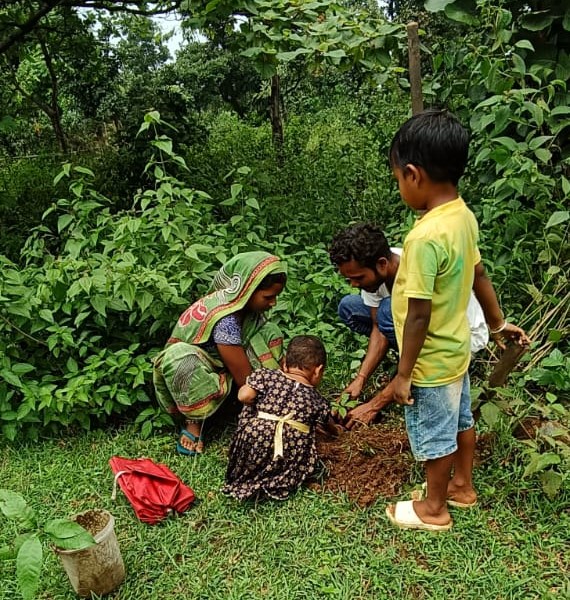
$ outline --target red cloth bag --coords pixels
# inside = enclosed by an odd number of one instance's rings
[[[173,512],[182,513],[186,511],[195,499],[194,491],[186,485],[164,464],[158,464],[147,458],[131,459],[114,456],[108,462],[115,476],[115,484],[113,490],[113,500],[116,495],[116,485],[118,484],[133,507],[138,518],[145,523],[155,524],[161,521]]]

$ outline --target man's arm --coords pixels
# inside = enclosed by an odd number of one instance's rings
[[[411,377],[414,366],[425,339],[431,315],[431,300],[408,299],[408,311],[403,334],[403,347],[398,366],[398,374],[388,385],[370,400],[352,410],[348,414],[347,429],[351,429],[356,423],[367,424],[373,420],[381,409],[394,400],[401,404],[410,404],[414,402],[410,399]]]
[[[357,398],[360,394],[366,382],[384,358],[389,348],[389,343],[387,338],[379,330],[377,324],[377,307],[370,307],[371,318],[372,322],[372,329],[369,340],[366,354],[361,364],[358,374],[354,379],[346,388],[344,392],[349,393],[352,398]]]
[[[378,312],[378,308],[374,306],[370,306],[370,317],[372,320],[372,331],[368,340],[368,347],[366,350],[366,355],[363,360],[357,375],[347,387],[344,391],[353,398],[358,398],[365,384],[385,357],[389,347],[388,339],[378,328],[376,321],[376,316]]]
[[[526,345],[530,344],[530,340],[524,331],[520,328],[505,321],[504,316],[500,308],[494,288],[484,269],[483,265],[480,261],[475,267],[474,273],[473,290],[478,301],[482,308],[487,323],[489,327],[491,336],[495,342],[501,349],[505,349],[504,339],[513,341],[520,345]]]

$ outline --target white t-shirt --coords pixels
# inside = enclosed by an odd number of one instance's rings
[[[470,325],[471,335],[471,353],[477,352],[485,347],[489,340],[489,335],[483,311],[472,290],[467,309],[467,318]],[[386,284],[382,284],[377,291],[372,293],[361,289],[361,296],[364,304],[372,308],[377,308],[381,300],[391,295],[387,288]],[[391,252],[399,256],[402,255],[402,248],[391,248]]]

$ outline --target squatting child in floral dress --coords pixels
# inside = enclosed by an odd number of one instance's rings
[[[270,498],[284,500],[315,472],[317,461],[315,442],[315,426],[322,423],[332,434],[337,432],[331,417],[329,403],[314,389],[321,381],[326,361],[326,351],[321,341],[313,336],[297,336],[291,340],[286,353],[283,371],[260,368],[253,372],[238,392],[238,398],[244,404],[230,448],[226,480],[223,492],[239,500]]]

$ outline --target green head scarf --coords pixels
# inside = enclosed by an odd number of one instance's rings
[[[239,253],[225,263],[215,276],[212,285],[211,292],[190,306],[180,317],[168,342],[185,341],[192,344],[198,344],[206,342],[209,338],[215,324],[223,317],[243,309],[252,295],[266,276],[275,273],[286,273],[286,264],[276,256],[260,251]]]

